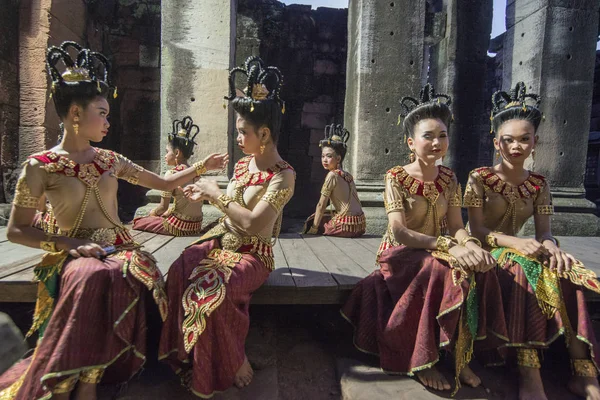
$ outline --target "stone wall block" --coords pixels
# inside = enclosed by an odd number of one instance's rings
[[[4,60],[0,59],[0,104],[6,104],[18,107],[19,103],[18,70],[16,64],[11,63]]]
[[[320,74],[333,75],[337,74],[339,69],[337,64],[332,61],[328,60],[316,60],[314,64],[314,68],[313,69],[315,74],[320,75]]]
[[[331,103],[327,103],[314,102],[310,103],[304,103],[302,111],[308,113],[313,113],[326,114],[328,115],[332,113],[333,108],[333,104]]]
[[[310,143],[311,145],[316,144],[318,147],[319,142],[324,138],[324,130],[320,129],[311,129],[310,138]]]
[[[508,0],[506,8],[506,26],[507,30],[527,18],[541,9],[547,7],[556,7],[568,9],[583,10],[598,12],[598,3],[594,0],[579,0],[575,1],[571,0]]]
[[[32,154],[46,149],[45,144],[45,140],[47,133],[46,127],[35,127],[19,126],[19,163],[23,162]]]
[[[52,4],[50,11],[51,15],[67,27],[72,32],[70,40],[73,40],[72,34],[82,39],[86,30],[86,6],[84,0],[54,0],[50,3]],[[69,40],[67,37],[61,40]]]

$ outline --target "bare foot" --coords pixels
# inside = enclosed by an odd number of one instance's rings
[[[462,370],[459,376],[460,381],[465,384],[472,387],[478,387],[481,383],[481,379],[472,371],[468,365],[467,364]]]
[[[234,381],[235,385],[239,388],[242,388],[249,385],[253,377],[253,370],[246,356],[242,365],[237,372]]]
[[[573,376],[568,385],[569,390],[575,394],[588,400],[600,400],[600,387],[597,378],[593,377],[589,377]]]
[[[415,373],[423,385],[427,387],[431,388],[435,390],[450,390],[451,386],[444,376],[434,367],[432,367],[425,370],[421,371]]]
[[[80,381],[77,385],[74,398],[76,400],[97,400],[97,393],[96,389],[98,384],[85,383]]]
[[[545,394],[539,368],[518,367],[519,381],[519,400],[547,400],[546,394]]]

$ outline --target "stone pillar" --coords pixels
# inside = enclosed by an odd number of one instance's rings
[[[397,122],[400,110],[399,99],[403,96],[418,93],[423,82],[422,78],[426,0],[394,0],[377,1],[365,0],[349,0],[347,79],[344,118],[344,124],[352,132],[345,165],[354,176],[368,221],[367,228],[369,233],[383,233],[387,220],[382,202],[383,178],[386,171],[393,166],[407,163],[409,151]]]
[[[528,89],[542,96],[542,108],[545,118],[540,127],[533,169],[550,179],[557,214],[553,219],[553,234],[558,235],[596,235],[598,231],[598,218],[592,214],[597,207],[586,199],[583,185],[590,120],[598,23],[599,6],[597,0],[584,0],[566,3],[558,0],[508,0],[506,16],[507,26],[504,48],[503,88],[507,90],[520,80],[526,82]],[[532,232],[531,224],[525,233]]]
[[[443,163],[454,170],[460,182],[464,183],[470,171],[478,166],[479,142],[488,139],[488,145],[492,146],[489,131],[489,120],[485,111],[490,100],[485,91],[486,79],[487,50],[489,45],[492,22],[492,0],[477,1],[449,0],[444,2],[444,10],[430,15],[426,37],[431,45],[430,81],[435,85],[436,91],[449,94],[452,98],[452,108],[454,121],[450,129],[450,149]]]
[[[167,135],[172,129],[172,121],[190,115],[200,128],[200,134],[196,137],[197,146],[191,163],[199,160],[211,153],[227,151],[229,114],[222,106],[228,87],[227,79],[232,60],[232,40],[235,36],[235,6],[233,1],[209,0],[194,2],[175,0],[161,3],[161,133],[160,150],[163,173],[165,168],[164,159]]]

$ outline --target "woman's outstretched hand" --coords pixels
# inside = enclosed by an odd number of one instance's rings
[[[204,166],[207,170],[217,170],[222,169],[226,167],[229,160],[229,155],[226,153],[218,154],[220,153],[212,153],[203,160]]]

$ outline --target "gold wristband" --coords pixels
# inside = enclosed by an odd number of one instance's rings
[[[46,240],[44,241],[40,241],[40,249],[45,250],[43,251],[55,253],[59,251],[57,248],[56,242],[53,240],[54,238],[52,235],[48,234],[46,236]]]
[[[204,165],[204,161],[198,161],[191,166],[194,167],[196,171],[196,176],[199,176],[207,172],[207,170],[205,166]]]
[[[211,201],[210,203],[221,210],[224,213],[229,204],[235,200],[229,196],[225,194],[220,194],[215,201]]]
[[[460,243],[461,246],[465,246],[468,242],[472,242],[476,244],[477,246],[482,247],[482,245],[481,241],[474,237],[470,236],[463,238]]]
[[[456,240],[452,237],[448,236],[438,236],[436,242],[436,246],[437,250],[444,252],[448,252],[450,248],[457,244]]]
[[[585,359],[572,359],[571,361],[572,363],[573,375],[577,376],[586,377],[595,377],[598,375],[598,371],[595,365],[591,360]]]
[[[549,240],[555,243],[556,246],[560,248],[560,241],[556,238],[552,236],[548,236],[550,237],[546,237],[541,240],[542,244],[545,240]]]
[[[494,248],[495,248],[499,247],[497,242],[497,238],[494,234],[494,232],[492,232],[487,235],[486,236],[486,243],[489,247]]]

